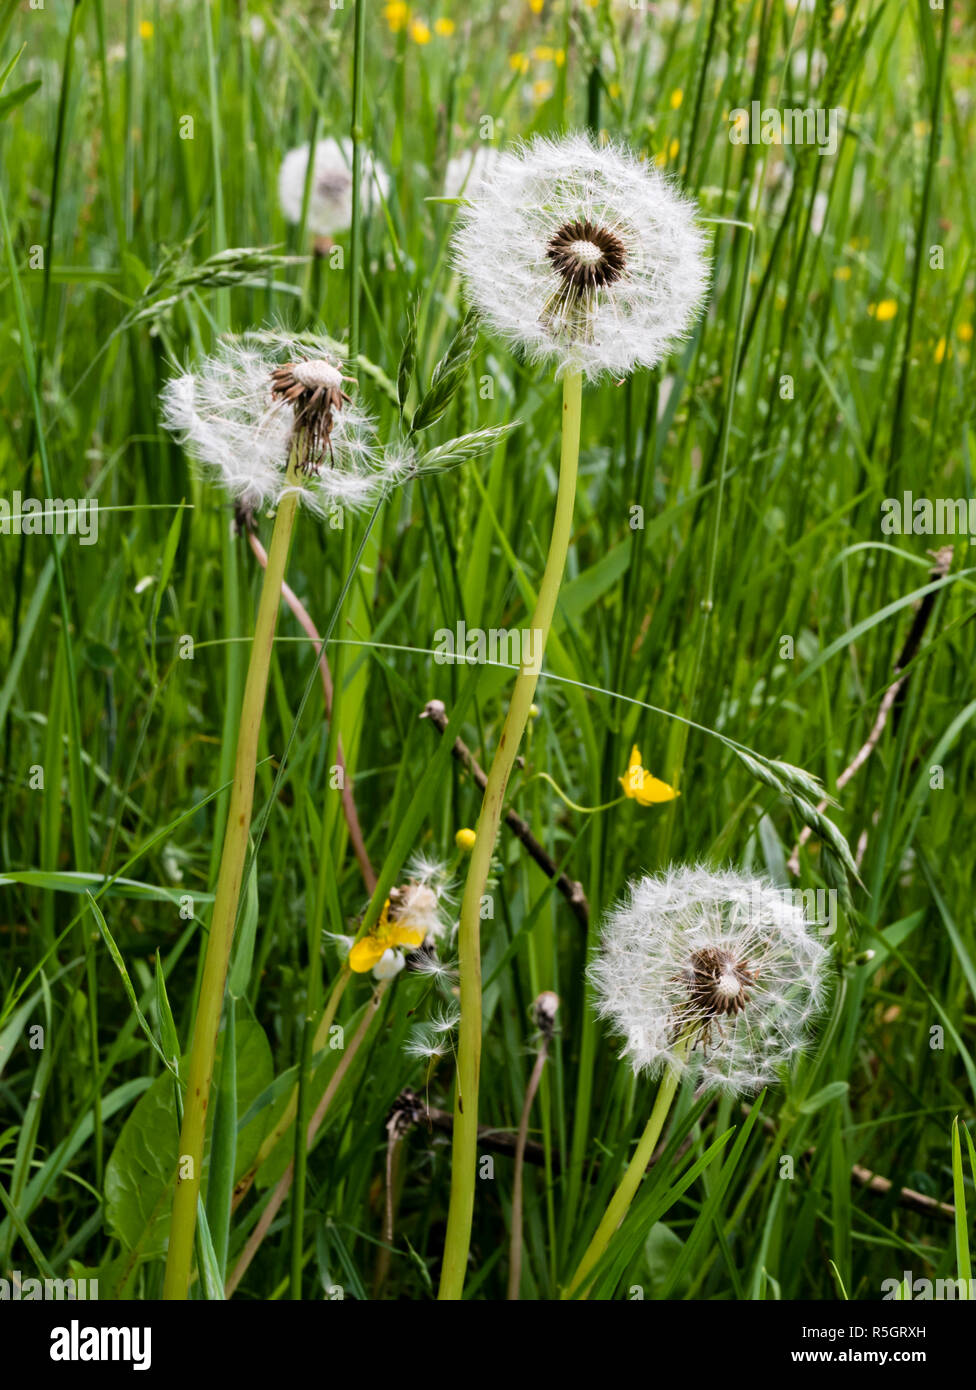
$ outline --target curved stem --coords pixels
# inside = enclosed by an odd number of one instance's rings
[[[206,1120],[222,1006],[248,844],[258,747],[279,603],[298,501],[297,493],[283,496],[277,510],[252,643],[241,712],[233,783],[191,1045],[178,1159],[179,1169],[173,1204],[163,1298],[171,1300],[186,1299],[189,1284],[204,1151]]]
[[[580,1286],[604,1253],[610,1241],[624,1218],[646,1172],[672,1103],[681,1075],[681,1067],[670,1067],[662,1078],[651,1115],[633,1156],[575,1273],[568,1289],[563,1294],[564,1298],[571,1296]],[[580,1296],[585,1298],[588,1290],[584,1289]]]
[[[389,982],[385,980],[378,984],[354,1036],[339,1063],[307,1127],[306,1145],[311,1146],[328,1110],[376,1016]],[[293,1158],[276,1186],[225,1287],[225,1297],[229,1299],[241,1281],[288,1193],[292,1184],[295,1166]]]
[[[341,792],[342,805],[351,843],[368,894],[372,895],[376,886],[376,874],[368,855],[358,815],[351,783],[346,775],[347,769],[340,735],[338,740],[336,761],[343,774]],[[283,582],[281,590],[283,598],[312,643],[320,649],[319,663],[327,718],[331,719],[333,696],[333,682],[324,644],[308,611],[288,584]],[[248,541],[252,550],[262,567],[267,567],[267,555],[256,534],[248,531]]]
[[[535,661],[520,669],[487,780],[461,907],[458,944],[461,1018],[459,1032],[450,1202],[439,1296],[444,1301],[462,1297],[470,1242],[477,1158],[478,1097],[482,1032],[480,937],[481,908],[502,813],[506,787],[529,716],[559,590],[571,536],[579,453],[582,381],[580,374],[569,374],[563,381],[562,438],[558,493],[548,556],[531,623]]]
[[[522,1258],[522,1204],[524,1160],[530,1114],[534,1099],[540,1083],[548,1052],[548,1039],[543,1039],[525,1094],[515,1149],[510,1244],[510,1261],[507,1300],[519,1300]]]

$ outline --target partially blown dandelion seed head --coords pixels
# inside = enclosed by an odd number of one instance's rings
[[[730,870],[684,867],[631,883],[626,898],[611,911],[603,928],[601,952],[588,970],[597,994],[599,1011],[626,1040],[623,1053],[636,1069],[658,1075],[669,1067],[694,1069],[703,1088],[750,1095],[777,1079],[808,1042],[811,1026],[823,1003],[829,957],[791,897],[764,880],[748,878]]]
[[[342,387],[352,381],[326,351],[309,340],[254,333],[221,340],[213,354],[169,380],[160,395],[163,423],[187,451],[247,514],[276,503],[289,492],[298,492],[303,503],[321,514],[337,507],[355,509],[374,504],[384,491],[401,480],[399,465],[388,466],[386,457],[377,447],[374,423],[366,411]],[[297,472],[288,477],[289,460],[294,442],[301,443]]]
[[[345,137],[341,142],[329,136],[315,144],[306,227],[313,236],[329,236],[350,228],[352,220],[352,141]],[[280,169],[278,185],[279,199],[285,217],[292,225],[301,222],[309,160],[309,144],[291,149],[285,156]],[[367,211],[389,196],[389,178],[385,171],[369,152],[362,152],[362,202]]]
[[[455,261],[473,301],[492,330],[534,360],[547,362],[560,372],[579,371],[592,380],[607,372],[622,376],[641,366],[653,367],[687,336],[702,305],[709,277],[704,235],[695,220],[694,207],[666,176],[622,146],[597,146],[587,134],[576,134],[555,141],[537,136],[531,143],[499,154],[468,191],[469,205],[460,209],[454,244]]]

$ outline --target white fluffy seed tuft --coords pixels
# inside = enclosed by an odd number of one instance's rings
[[[588,970],[601,1014],[625,1040],[624,1052],[636,1070],[659,1076],[668,1067],[694,1071],[702,1089],[749,1095],[780,1078],[808,1042],[812,1025],[825,1000],[829,956],[790,894],[761,879],[749,878],[732,871],[687,866],[632,882],[625,898],[609,914],[603,927],[601,951]]]
[[[348,137],[340,141],[330,137],[317,142],[315,147],[306,226],[310,235],[326,237],[349,229],[352,221],[352,143]],[[287,221],[297,225],[301,220],[309,162],[309,145],[305,144],[289,151],[284,157],[279,174],[278,188],[280,204]],[[362,154],[362,205],[368,213],[388,197],[390,185],[386,172],[368,152]]]
[[[298,493],[303,504],[322,516],[336,509],[357,510],[375,505],[388,490],[404,480],[398,459],[390,459],[378,448],[373,420],[354,398],[334,412],[328,450],[321,459],[318,471],[293,482],[286,478],[295,417],[291,403],[272,399],[271,372],[289,362],[294,376],[307,387],[342,387],[341,369],[325,359],[324,346],[285,334],[256,332],[222,339],[213,353],[166,382],[160,397],[163,424],[212,480],[221,484],[232,499],[250,512],[276,504],[288,493]]]
[[[597,146],[586,133],[553,140],[540,137],[511,151],[496,153],[465,191],[470,205],[459,208],[453,255],[471,299],[492,330],[531,360],[548,363],[559,373],[578,371],[593,380],[608,372],[620,378],[639,367],[653,367],[687,337],[702,307],[710,275],[704,234],[695,221],[695,205],[681,195],[668,177],[620,145]],[[562,231],[581,264],[597,272],[603,254],[598,242],[570,237],[577,224],[597,228],[623,249],[623,263],[604,284],[591,287],[567,305],[567,283],[551,256],[551,239]]]

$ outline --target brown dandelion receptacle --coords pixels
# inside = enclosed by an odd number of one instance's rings
[[[591,334],[592,305],[598,293],[620,279],[626,267],[627,253],[624,243],[616,233],[585,218],[578,218],[563,225],[549,240],[545,254],[563,282],[543,310],[542,321],[548,329],[562,331],[573,341],[587,341]]]
[[[334,466],[334,459],[331,439],[336,415],[351,398],[343,391],[343,382],[355,379],[343,375],[339,366],[323,359],[285,363],[271,373],[271,392],[273,399],[291,405],[294,413],[295,430],[305,436],[298,468],[305,473],[318,473],[326,449]]]
[[[700,1043],[704,1049],[710,1045],[713,1029],[720,1029],[723,1020],[737,1018],[745,1009],[749,1001],[749,991],[756,981],[758,972],[749,969],[749,963],[720,947],[712,946],[695,951],[691,957],[683,979],[689,996],[677,1025],[681,1032],[691,1031],[694,1035],[692,1047]]]

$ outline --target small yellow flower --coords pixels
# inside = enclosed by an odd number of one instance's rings
[[[551,81],[541,79],[534,82],[532,88],[534,99],[538,102],[544,101],[550,97],[553,91],[553,85]]]
[[[154,29],[153,23],[147,20],[142,20],[139,25],[139,29],[140,37],[144,39],[149,39],[153,37]]]
[[[613,80],[608,87],[608,92],[611,99],[615,100],[619,98],[621,94],[621,87],[619,83]]]
[[[670,143],[668,151],[668,155],[669,159],[673,160],[677,157],[680,146],[678,138],[674,138]]]
[[[456,832],[455,841],[457,848],[463,853],[469,853],[473,850],[476,840],[475,832],[469,828],[461,828]]]
[[[848,281],[851,277],[852,272],[850,266],[845,265],[835,268],[834,274],[834,278],[840,281]]]
[[[634,745],[631,752],[629,763],[626,774],[618,779],[627,798],[636,800],[640,805],[645,806],[667,802],[678,797],[681,793],[659,779],[654,777],[642,767],[640,750]]]
[[[422,20],[413,20],[410,25],[410,37],[419,45],[425,45],[430,42],[431,36],[431,28]]]
[[[409,17],[409,8],[405,0],[390,0],[383,8],[383,13],[391,33],[398,33],[402,31],[406,24]]]
[[[683,100],[683,89],[676,89],[671,93],[670,100],[670,105],[671,109],[676,110],[681,107]]]
[[[946,355],[946,340],[944,336],[939,339],[934,351],[934,359],[937,364],[941,364],[944,360]]]
[[[959,323],[957,330],[957,336],[964,342],[970,342],[973,338],[973,327],[971,323],[967,322]]]
[[[665,151],[660,151],[654,158],[654,162],[657,167],[664,167],[667,162],[667,155]]]
[[[442,37],[451,37],[455,32],[455,22],[448,18],[439,18],[435,21],[434,30],[436,34]]]
[[[555,49],[548,45],[541,45],[535,47],[532,51],[532,58],[539,62],[551,62],[555,60]]]
[[[512,70],[524,75],[529,71],[530,63],[528,56],[524,54],[516,53],[509,56],[509,65]]]
[[[529,7],[532,12],[536,14],[540,14],[544,7],[544,0],[529,0]]]
[[[886,322],[891,320],[897,315],[897,302],[893,299],[887,299],[868,306],[868,313],[880,322]]]
[[[566,56],[564,48],[559,48],[554,51],[554,60],[558,68],[564,65]]]
[[[415,949],[423,944],[426,934],[424,928],[416,926],[408,920],[390,920],[390,900],[387,899],[379,920],[371,931],[353,945],[348,960],[350,969],[355,973],[366,973],[378,963],[387,950],[402,946]]]

